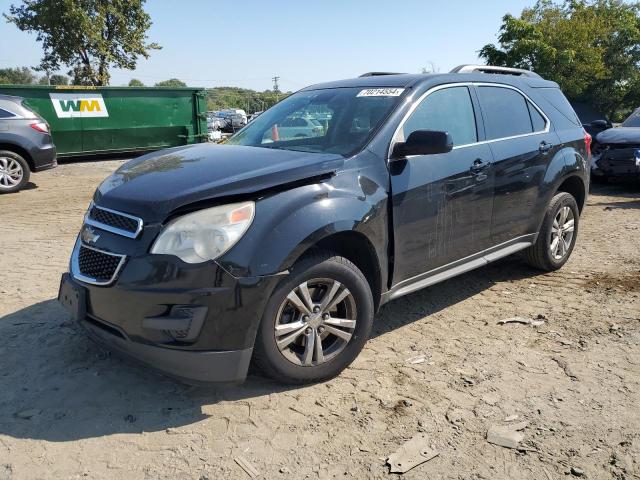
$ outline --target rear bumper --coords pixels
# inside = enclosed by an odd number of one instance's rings
[[[117,353],[142,363],[170,376],[190,384],[233,383],[242,382],[246,377],[253,350],[252,348],[230,351],[188,351],[164,348],[157,346],[142,344],[118,336],[100,326],[100,323],[88,317],[80,322],[87,332],[90,338],[102,346]]]
[[[33,163],[33,171],[36,172],[53,168],[57,166],[57,160],[56,149],[54,145],[50,145],[46,147],[40,147],[32,149],[30,153]]]

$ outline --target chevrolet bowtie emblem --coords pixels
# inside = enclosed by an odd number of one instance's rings
[[[95,232],[91,227],[85,226],[81,234],[81,238],[84,243],[95,243],[100,237],[100,235]]]

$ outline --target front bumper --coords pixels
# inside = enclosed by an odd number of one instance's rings
[[[66,277],[83,291],[83,306],[79,321],[93,339],[109,348],[141,361],[163,372],[191,383],[238,382],[245,378],[251,357],[255,337],[264,307],[280,277],[276,276],[243,278],[235,278],[214,262],[195,265],[185,263],[171,255],[152,255],[145,253],[127,257],[115,280],[108,285],[95,285],[67,273]],[[198,313],[188,320],[179,313],[184,311]],[[79,238],[74,254],[81,242]]]
[[[163,373],[188,383],[194,384],[225,383],[237,383],[245,379],[252,355],[253,349],[249,348],[243,350],[225,351],[188,351],[164,348],[157,346],[139,343],[119,336],[88,316],[80,323],[94,341],[106,348],[145,364]]]
[[[633,177],[640,176],[640,149],[636,148],[618,148],[616,149],[606,149],[597,157],[593,159],[592,166],[592,175],[602,177]]]

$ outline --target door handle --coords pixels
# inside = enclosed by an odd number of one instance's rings
[[[552,144],[545,141],[544,141],[540,143],[539,148],[540,153],[548,153],[553,146]]]
[[[490,166],[492,164],[489,162],[484,162],[481,158],[480,160],[479,158],[474,161],[472,166],[470,167],[470,171],[475,174],[477,174],[481,172]]]

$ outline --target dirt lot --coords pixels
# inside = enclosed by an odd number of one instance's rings
[[[592,191],[582,222],[577,246],[569,263],[559,273],[539,274],[513,257],[388,304],[378,313],[373,337],[355,364],[332,382],[301,388],[285,388],[254,374],[241,386],[207,390],[184,386],[103,352],[76,330],[54,298],[84,211],[98,182],[123,162],[115,160],[70,164],[33,176],[34,188],[0,198],[0,338],[0,479],[65,478],[168,479],[250,479],[235,459],[244,458],[265,478],[398,478],[385,465],[386,457],[420,431],[439,455],[402,476],[408,479],[557,479],[573,475],[591,479],[640,479],[640,186],[612,186]],[[520,451],[489,444],[485,437],[491,425],[505,425],[527,421]],[[498,324],[499,320],[516,316],[544,320],[543,325]]]

